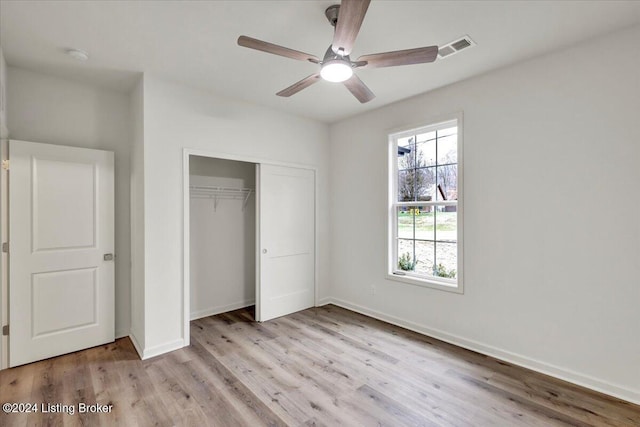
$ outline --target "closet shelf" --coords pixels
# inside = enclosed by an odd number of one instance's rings
[[[217,186],[190,186],[190,193],[192,198],[199,198],[212,199],[214,202],[214,211],[217,210],[218,201],[224,199],[229,199],[242,200],[243,202],[242,210],[244,211],[250,197],[254,190],[249,188],[215,187]]]

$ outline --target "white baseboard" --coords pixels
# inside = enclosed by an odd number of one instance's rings
[[[640,390],[634,390],[586,375],[501,349],[439,330],[426,327],[422,325],[374,310],[343,300],[335,298],[324,298],[317,305],[333,304],[352,311],[429,336],[454,345],[486,355],[520,366],[584,387],[640,405]]]
[[[148,348],[144,348],[136,337],[133,331],[130,332],[129,337],[141,360],[145,360],[165,353],[180,349],[184,347],[184,341],[182,338],[177,340],[152,347]]]
[[[184,340],[181,338],[176,340],[148,348],[144,348],[142,356],[142,360],[144,360],[170,352],[184,347]]]
[[[239,309],[250,306],[255,304],[255,300],[250,300],[248,301],[238,302],[221,306],[218,306],[206,309],[191,312],[190,316],[190,320],[194,320],[198,319]]]
[[[333,303],[334,300],[330,297],[320,299],[316,304],[316,307],[318,307],[329,304]],[[336,305],[338,305],[337,303]]]

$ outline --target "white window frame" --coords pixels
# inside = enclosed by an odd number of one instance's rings
[[[387,279],[414,285],[463,294],[464,289],[463,236],[464,175],[463,160],[463,113],[456,113],[435,120],[431,120],[425,125],[390,133],[388,137],[389,158],[388,169],[388,226]],[[453,124],[457,125],[457,172],[458,176],[457,189],[458,200],[447,202],[442,201],[436,202],[397,202],[398,168],[398,156],[397,139],[448,127]],[[457,205],[457,279],[452,279],[433,276],[425,276],[399,270],[397,266],[397,219],[397,208],[401,206],[433,206],[435,205]]]

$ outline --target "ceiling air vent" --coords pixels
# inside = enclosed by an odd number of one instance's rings
[[[446,47],[439,48],[438,55],[442,58],[443,58],[450,55],[455,53],[456,51],[450,46],[444,46]]]
[[[444,58],[450,56],[459,52],[464,49],[477,45],[467,34],[461,38],[458,39],[439,47],[438,55],[440,58]]]

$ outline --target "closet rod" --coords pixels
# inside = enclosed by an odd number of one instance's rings
[[[217,211],[218,199],[230,199],[243,200],[243,205],[242,209],[244,212],[250,196],[254,190],[250,188],[216,187],[218,186],[190,186],[190,192],[192,197],[197,198],[209,198],[214,200],[214,211]]]

